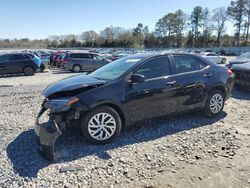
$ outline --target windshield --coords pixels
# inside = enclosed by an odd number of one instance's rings
[[[110,63],[104,66],[90,74],[91,76],[96,78],[98,79],[102,79],[113,80],[119,77],[127,71],[133,66],[138,63],[141,59],[130,57],[125,57]]]
[[[250,58],[250,53],[243,53],[243,54],[238,57],[240,58]]]

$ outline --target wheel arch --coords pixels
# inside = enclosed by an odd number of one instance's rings
[[[224,86],[220,84],[218,85],[217,85],[210,90],[210,92],[214,90],[218,90],[222,92],[223,94],[224,100],[226,98],[227,94],[225,86]]]
[[[118,113],[120,117],[122,122],[122,126],[125,126],[126,124],[126,118],[124,113],[120,105],[113,102],[107,101],[104,102],[96,104],[93,106],[91,107],[94,108],[95,108],[103,106],[107,106],[112,108]]]

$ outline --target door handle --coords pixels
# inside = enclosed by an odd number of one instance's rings
[[[169,81],[171,82],[166,82],[167,87],[168,86],[172,86],[178,82],[174,81]]]
[[[209,78],[213,76],[214,75],[210,73],[208,74],[202,75],[206,78]]]

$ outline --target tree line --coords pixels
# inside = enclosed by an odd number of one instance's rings
[[[228,47],[247,46],[250,44],[249,39],[250,15],[250,0],[234,0],[236,1],[231,1],[228,7],[220,7],[210,11],[207,7],[195,6],[190,14],[188,14],[180,10],[168,13],[158,20],[155,26],[154,31],[150,32],[148,27],[140,22],[134,29],[126,29],[122,27],[109,26],[99,33],[92,30],[83,32],[79,35],[72,35],[74,34],[59,36],[50,36],[46,39],[40,40],[31,40],[27,38],[23,39],[0,39],[0,47],[5,48],[16,48],[20,47],[25,48],[48,48],[46,47],[57,48],[84,47],[114,47],[137,48],[180,48],[185,47],[189,48],[212,47]],[[232,35],[227,32],[228,26],[229,23],[233,23],[234,34]]]

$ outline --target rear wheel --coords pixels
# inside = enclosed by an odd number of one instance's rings
[[[118,113],[112,108],[108,106],[100,106],[102,107],[98,107],[90,112],[85,116],[82,119],[81,125],[81,129],[83,134],[90,143],[97,144],[105,144],[110,142],[114,139],[120,134],[121,128],[121,119]]]
[[[224,57],[221,62],[221,64],[225,64],[226,63],[226,59]]]
[[[224,107],[225,99],[224,95],[220,90],[214,89],[209,95],[207,100],[206,105],[204,109],[204,113],[209,117],[214,117],[221,113]]]
[[[24,75],[29,76],[34,74],[34,69],[32,67],[28,66],[26,66],[23,70]]]
[[[73,72],[77,73],[81,71],[82,69],[83,68],[79,65],[74,65],[72,69]]]

